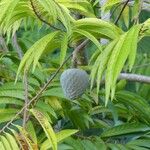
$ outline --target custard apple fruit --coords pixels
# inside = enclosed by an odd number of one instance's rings
[[[63,72],[60,78],[60,82],[65,96],[70,99],[75,99],[80,97],[84,93],[87,88],[89,84],[89,77],[87,73],[83,70],[78,69],[74,68],[72,69],[68,69]]]

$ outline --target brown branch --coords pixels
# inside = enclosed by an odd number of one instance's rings
[[[42,18],[41,17],[36,10],[36,9],[32,0],[30,0],[31,5],[34,12],[38,19],[42,21],[44,23],[56,30],[62,30],[54,26]]]
[[[117,24],[123,12],[129,1],[130,0],[127,0],[119,14],[114,23],[115,24]]]

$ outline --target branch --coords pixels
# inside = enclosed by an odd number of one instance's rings
[[[125,80],[129,81],[142,83],[149,84],[150,84],[150,76],[141,75],[129,73],[120,73],[120,75],[119,75],[117,80]],[[105,77],[103,77],[101,81],[102,86],[104,83],[105,85]]]
[[[73,55],[73,53],[71,53],[62,64],[61,66],[60,64],[60,66],[48,81],[41,89],[37,94],[37,95],[30,100],[27,104],[23,106],[21,110],[19,111],[18,112],[4,127],[0,130],[0,133],[4,132],[5,129],[9,127],[18,116],[19,115],[32,104],[32,103],[37,101],[38,99],[47,88],[49,85],[53,80],[59,72],[61,69],[68,61]],[[81,49],[86,45],[88,40],[86,40],[83,42],[77,47],[76,48],[74,51],[79,52],[80,50]]]
[[[150,77],[148,76],[135,74],[123,73],[121,73],[118,78],[118,80],[120,80],[124,79],[130,81],[143,83],[150,84]]]
[[[117,24],[123,12],[129,1],[130,0],[127,0],[122,9],[120,13],[116,19],[114,23],[115,24]]]

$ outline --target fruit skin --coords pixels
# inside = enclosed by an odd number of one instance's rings
[[[68,69],[63,72],[60,78],[60,82],[65,96],[70,99],[75,99],[81,97],[82,95],[85,91],[89,85],[89,77],[87,73],[83,70],[77,69],[78,68],[74,68],[72,69]]]

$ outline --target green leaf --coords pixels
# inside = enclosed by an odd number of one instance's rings
[[[56,134],[57,138],[58,143],[59,142],[72,135],[78,132],[78,130],[70,129],[65,129],[67,130],[63,130],[59,132]]]
[[[74,32],[78,32],[76,33],[83,35],[92,41],[97,47],[101,52],[102,50],[102,48],[99,41],[91,34],[89,32],[79,29],[75,29]]]
[[[0,90],[24,90],[24,86],[22,82],[17,82],[16,84],[13,82],[8,82],[4,84],[0,87]],[[28,91],[33,92],[34,92],[34,90],[29,84],[28,86]]]
[[[84,149],[89,150],[97,150],[96,146],[95,145],[92,141],[88,140],[82,140],[82,144]]]
[[[0,146],[1,150],[6,150],[2,142],[0,140]]]
[[[123,19],[125,24],[127,28],[129,27],[130,13],[130,7],[128,6],[126,6],[122,14]]]
[[[135,0],[132,11],[132,18],[133,22],[135,18],[136,20],[136,16],[137,18],[139,14],[140,4],[141,6],[140,2],[141,4],[140,0]]]
[[[21,140],[22,137],[20,138],[19,134],[14,130],[10,128],[8,128],[12,133],[14,136],[16,140],[16,141],[20,147],[22,150],[23,148]]]
[[[122,150],[124,149],[120,149],[117,144],[107,143],[109,144],[107,144],[110,150]],[[126,148],[125,150],[127,150]]]
[[[78,130],[68,129],[64,130],[63,130],[57,133],[56,134],[57,142],[60,142],[66,138],[78,132]],[[51,148],[52,145],[51,144],[49,141],[50,140],[47,140],[43,142],[41,146],[41,150],[43,150]]]
[[[45,97],[48,96],[46,97],[50,96],[54,96],[62,98],[66,98],[63,93],[62,88],[53,88],[46,90],[42,95],[42,97]]]
[[[100,60],[101,56],[100,54],[97,58],[91,71],[90,77],[91,79],[91,84],[90,89],[92,89],[92,87],[93,87],[95,82],[95,78],[97,74],[97,72],[101,59]]]
[[[17,99],[9,97],[0,97],[0,104],[13,104],[21,106],[23,106],[24,102],[19,100],[20,99]]]
[[[19,150],[18,144],[17,144],[15,139],[11,134],[7,133],[5,133],[6,137],[8,141],[11,146],[12,150]]]
[[[117,144],[117,147],[121,150],[129,150],[127,147],[122,144]]]
[[[49,104],[48,106],[45,102],[39,101],[38,101],[36,105],[37,108],[39,108],[45,112],[47,112],[51,114],[51,115],[57,119],[57,116],[55,112],[52,108],[52,106],[51,108]]]
[[[0,135],[0,140],[1,140],[6,150],[11,150],[11,147],[7,139],[5,138],[7,137],[1,136]]]
[[[118,76],[120,73],[127,59],[130,54],[130,53],[134,52],[134,55],[131,56],[135,56],[136,49],[137,47],[138,37],[140,26],[139,25],[132,27],[128,32],[121,36],[119,41],[115,47],[114,48],[107,65],[106,76],[106,106],[109,98],[110,92],[111,90],[111,99],[113,99],[115,90],[115,86]],[[130,67],[132,66],[135,60],[135,57],[129,59]]]
[[[32,137],[33,142],[37,144],[37,138],[35,129],[32,122],[30,121],[28,121],[26,125],[26,129],[29,134],[30,132],[30,136]]]
[[[109,137],[122,135],[132,133],[141,132],[150,131],[150,127],[144,124],[142,124],[137,122],[135,123],[124,123],[124,124],[113,127],[105,131],[101,134],[101,137]]]
[[[95,137],[96,141],[94,141],[94,145],[96,146],[97,150],[100,148],[102,149],[100,150],[107,150],[107,147],[104,141],[98,137]]]
[[[134,145],[132,145],[128,146],[129,149],[138,150],[149,150],[149,149],[142,147]]]
[[[5,114],[1,113],[0,114],[1,116],[0,123],[3,123],[9,121],[14,117],[18,111],[16,111],[16,113],[3,113]],[[14,119],[15,120],[19,119],[18,118],[18,117]]]
[[[43,129],[48,139],[52,146],[52,148],[53,150],[57,150],[57,139],[52,127],[45,116],[40,112],[38,110],[32,109],[30,110],[35,117],[39,122]]]
[[[102,8],[102,10],[106,10],[104,11],[109,10],[113,7],[113,6],[121,2],[121,0],[107,0],[107,2]]]
[[[102,75],[109,59],[110,53],[111,55],[112,50],[118,41],[118,39],[117,39],[113,41],[103,50],[103,51],[100,55],[102,56],[98,59],[100,59],[97,75],[97,95],[99,92],[100,84],[102,77]]]
[[[70,0],[57,0],[59,4],[61,4],[70,9],[76,10],[77,11],[84,15],[91,17],[95,17],[93,9],[91,3],[86,0],[82,1]]]
[[[11,18],[12,12],[17,4],[19,0],[5,0],[5,3],[4,0],[2,0],[0,3],[0,9],[3,10],[0,15],[0,24],[1,24],[3,20],[7,15],[7,21]]]
[[[24,91],[20,90],[1,90],[0,93],[0,97],[7,97],[16,98],[24,100]],[[31,97],[30,93],[29,96]]]
[[[76,29],[80,29],[88,32],[93,35],[97,38],[103,37],[107,39],[114,39],[119,37],[123,32],[122,30],[113,24],[107,22],[100,19],[94,18],[83,18],[85,19],[80,19],[75,22],[74,25],[73,30]]]
[[[68,44],[68,38],[66,34],[64,34],[63,38],[62,36],[61,46],[60,59],[60,66],[64,61],[66,56]]]
[[[126,34],[125,34],[121,36],[118,43],[116,45],[113,50],[113,52],[112,52],[107,65],[108,66],[106,70],[106,81],[105,79],[106,83],[105,82],[106,86],[106,90],[105,88],[106,96],[106,100],[105,105],[107,105],[109,99],[110,91],[112,87],[113,77],[113,70],[115,67],[115,63],[117,60],[117,56],[119,55],[119,51],[121,50],[125,37]]]
[[[82,144],[82,141],[81,140],[77,140],[70,137],[69,137],[65,140],[65,144],[66,143],[74,149],[72,150],[85,150]]]
[[[148,148],[150,148],[150,139],[139,139],[131,141],[126,144],[128,146],[132,145],[132,146],[136,145],[137,146]]]
[[[146,121],[146,123],[150,123],[150,110],[149,108],[150,106],[146,100],[134,93],[126,91],[120,91],[116,93],[116,98],[118,101],[119,102],[120,102],[126,106],[128,106],[128,105],[132,108],[133,108],[135,112],[136,109],[136,114],[138,114],[137,117],[140,117],[138,118],[144,121]]]
[[[134,34],[134,38],[132,38],[132,43],[130,48],[129,59],[128,61],[129,65],[129,70],[131,71],[132,68],[134,64],[136,57],[137,48],[138,38],[139,33],[141,26],[142,25],[138,25],[134,27],[137,28]]]
[[[17,74],[16,81],[18,77],[18,76],[20,73],[24,68],[25,66],[25,69],[29,69],[29,68],[33,62],[33,70],[34,70],[37,64],[39,59],[49,43],[52,42],[53,38],[57,35],[58,35],[59,31],[55,31],[57,32],[53,32],[45,36],[36,42],[25,54],[20,64],[18,69]]]

